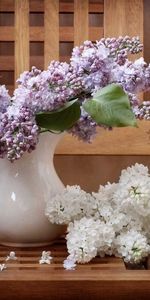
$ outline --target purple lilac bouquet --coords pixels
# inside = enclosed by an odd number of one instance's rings
[[[97,126],[109,129],[113,127],[132,126],[136,126],[136,118],[143,119],[150,119],[150,102],[144,102],[140,104],[137,94],[142,91],[150,89],[150,65],[147,65],[142,58],[136,60],[132,63],[128,58],[128,54],[135,54],[143,50],[138,37],[130,38],[128,36],[116,38],[104,38],[94,44],[90,41],[85,41],[83,45],[74,48],[72,54],[69,64],[56,61],[52,61],[47,70],[41,71],[32,66],[32,70],[24,72],[17,81],[18,86],[15,90],[12,99],[9,95],[5,87],[0,85],[0,158],[6,157],[12,162],[21,157],[26,152],[30,152],[35,149],[38,142],[39,136],[42,132],[48,131],[56,133],[66,131],[86,142],[90,142],[95,135]]]

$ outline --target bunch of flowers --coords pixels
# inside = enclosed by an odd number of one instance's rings
[[[68,259],[70,265],[70,260],[75,264],[76,262],[83,263],[88,262],[97,255],[102,257],[106,255],[113,255],[122,257],[126,263],[138,264],[143,261],[150,253],[150,175],[147,167],[140,164],[135,164],[135,166],[129,167],[125,170],[122,170],[120,178],[118,183],[108,184],[104,186],[100,186],[99,191],[90,195],[77,186],[69,186],[64,189],[63,193],[59,194],[47,203],[46,213],[51,223],[64,224],[68,225],[66,240],[69,254]]]
[[[57,195],[52,198],[48,201],[47,202],[47,209],[46,213],[52,223],[56,222],[58,224],[67,224],[74,220],[74,219],[79,220],[84,216],[89,217],[93,214],[94,209],[93,198],[91,194],[87,193],[84,191],[78,186],[67,186],[61,194],[61,198],[60,199],[60,195]],[[70,205],[66,205],[66,203],[68,204]],[[95,208],[96,210],[96,205]]]
[[[47,70],[42,71],[32,67],[31,71],[24,72],[17,81],[18,85],[11,99],[4,85],[0,87],[0,157],[6,157],[11,161],[18,159],[26,152],[29,152],[35,149],[38,142],[38,135],[44,131],[57,132],[67,131],[73,135],[86,142],[90,142],[95,135],[97,126],[109,129],[116,126],[136,126],[136,118],[143,119],[149,119],[149,103],[144,103],[140,105],[137,97],[137,93],[150,89],[150,66],[146,64],[142,58],[138,59],[133,62],[128,60],[128,54],[133,54],[138,53],[143,49],[138,37],[130,38],[127,36],[116,38],[104,38],[94,44],[90,41],[85,41],[83,45],[74,48],[72,54],[69,64],[56,61],[52,61]]]

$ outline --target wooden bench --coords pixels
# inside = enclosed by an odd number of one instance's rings
[[[16,251],[17,261],[8,261],[6,270],[0,272],[0,299],[3,300],[30,300],[34,299],[47,300],[60,300],[85,299],[110,300],[116,299],[125,300],[123,299],[134,300],[149,299],[150,291],[150,270],[127,270],[122,260],[114,257],[98,258],[93,259],[92,263],[77,266],[75,270],[68,271],[63,268],[63,262],[67,255],[66,247],[64,239],[59,239],[56,243],[44,248],[23,248],[9,249],[8,247],[0,246],[0,263],[3,263],[10,251]],[[42,250],[50,250],[54,259],[50,265],[40,265],[39,262]]]

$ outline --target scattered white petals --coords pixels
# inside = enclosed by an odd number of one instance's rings
[[[43,250],[42,255],[39,261],[39,264],[50,264],[52,259],[52,256],[50,256],[51,252],[49,251],[44,251]]]
[[[6,261],[11,260],[17,260],[17,259],[16,255],[14,251],[11,251],[7,257],[6,256]]]
[[[7,268],[5,264],[0,264],[0,271],[2,271],[6,269]]]
[[[75,261],[76,260],[68,257],[66,260],[65,259],[63,265],[66,270],[75,270],[76,265]]]

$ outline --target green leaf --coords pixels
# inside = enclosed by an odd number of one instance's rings
[[[93,99],[86,101],[83,105],[84,108],[86,112],[88,112],[91,117],[98,123],[96,124],[101,124],[106,125],[112,127],[136,126],[137,126],[136,120],[133,112],[132,111],[129,100],[127,95],[119,85],[115,84],[111,84],[99,90],[94,96]]]
[[[81,111],[80,110],[80,105],[77,101],[79,100],[77,99],[71,101],[66,103],[63,107],[55,111],[51,112],[41,112],[37,114],[36,115],[36,121],[38,126],[45,129],[55,131],[63,131],[68,129],[72,127],[76,121],[80,118]]]

